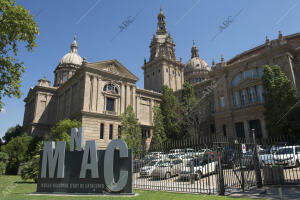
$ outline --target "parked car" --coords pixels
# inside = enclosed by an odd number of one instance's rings
[[[218,163],[216,159],[212,158],[209,154],[206,154],[202,156],[194,159],[189,162],[186,166],[182,168],[179,175],[181,179],[189,179],[191,176],[192,174],[195,178],[196,179],[201,179],[203,176],[214,173],[217,171],[217,167]]]
[[[169,153],[173,154],[178,153],[184,153],[184,150],[182,149],[171,149]]]
[[[151,176],[151,175],[153,171],[159,164],[163,162],[162,160],[152,160],[152,161],[147,164],[148,165],[143,166],[140,170],[140,175],[141,177],[145,176],[146,177]]]
[[[300,161],[300,146],[298,145],[296,146],[287,146],[279,148],[274,154],[274,163],[277,165],[281,165],[289,167],[298,167],[300,164],[299,159]]]
[[[147,161],[146,161],[142,159],[140,160],[133,160],[133,173],[138,173],[143,166],[147,164]]]
[[[274,153],[279,149],[283,147],[287,146],[287,142],[278,142],[278,143],[273,145],[270,149],[270,153],[273,154]]]
[[[189,162],[195,158],[196,157],[189,154],[186,154],[180,157],[180,158],[183,162],[184,166],[185,165]]]
[[[181,159],[181,157],[185,154],[181,153],[170,153],[169,155],[168,153],[168,158],[171,159]]]
[[[259,157],[259,160],[260,166],[273,165],[274,163],[274,155],[270,153],[270,150],[266,149],[262,150],[261,149],[258,153]]]
[[[173,176],[177,176],[179,173],[181,168],[182,162],[182,160],[178,159],[177,160],[169,161],[165,161],[159,164],[153,171],[151,175],[152,177],[157,178],[163,178],[167,179]]]
[[[194,155],[197,156],[201,156],[208,152],[212,152],[212,150],[210,149],[200,149],[202,150],[198,150],[197,153],[196,151]]]

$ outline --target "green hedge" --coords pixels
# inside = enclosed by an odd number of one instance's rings
[[[8,154],[4,152],[0,152],[0,175],[4,175],[6,170],[7,164],[8,164],[9,158]]]

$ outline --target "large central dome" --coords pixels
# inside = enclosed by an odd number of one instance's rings
[[[199,56],[198,50],[197,46],[196,46],[194,41],[193,40],[193,45],[191,51],[191,58],[186,64],[185,68],[185,72],[189,72],[202,70],[205,71],[209,71],[210,69],[209,65],[202,59]]]
[[[61,62],[60,60],[60,64],[68,64],[81,65],[83,60],[80,55],[79,55],[77,51],[78,49],[77,43],[76,41],[76,37],[74,37],[74,40],[71,45],[71,51],[62,57]]]
[[[185,68],[185,72],[188,72],[196,70],[205,70],[209,71],[210,70],[209,66],[204,60],[199,57],[193,57],[195,58],[191,58],[186,64]]]

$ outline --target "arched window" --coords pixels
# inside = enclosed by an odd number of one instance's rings
[[[103,90],[104,92],[108,92],[118,94],[118,90],[116,86],[115,88],[115,85],[111,84],[108,84],[104,86]]]

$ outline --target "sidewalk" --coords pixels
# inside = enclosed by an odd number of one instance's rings
[[[299,200],[300,198],[300,185],[293,185],[289,186],[286,185],[282,186],[266,186],[260,189],[254,189],[252,190],[239,193],[233,193],[228,196],[232,197],[243,197],[264,198],[268,199],[285,200]],[[280,187],[282,191],[282,198],[280,198]]]

